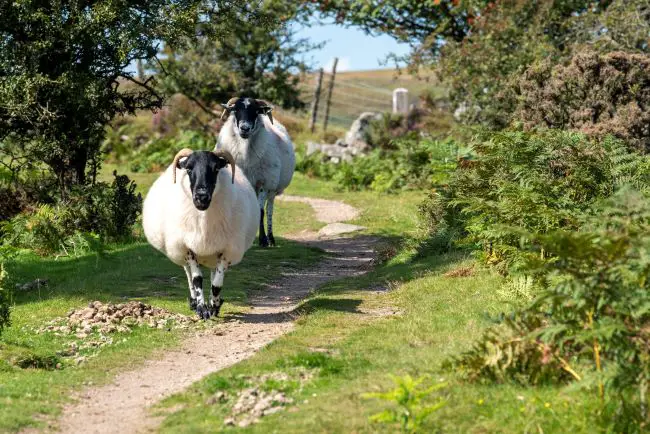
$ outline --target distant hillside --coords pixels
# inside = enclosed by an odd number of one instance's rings
[[[416,103],[422,93],[430,90],[436,93],[442,93],[442,88],[437,84],[435,79],[431,73],[424,76],[424,79],[419,79],[406,73],[400,75],[393,69],[339,72],[336,75],[329,121],[329,125],[346,128],[364,111],[392,111],[392,90],[402,87],[409,90],[411,103]],[[318,113],[318,125],[322,125],[328,86],[331,75],[325,72],[323,79],[321,96]],[[317,74],[313,73],[308,75],[303,85],[304,99],[311,105]]]

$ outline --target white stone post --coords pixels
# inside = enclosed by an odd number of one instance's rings
[[[404,88],[398,88],[393,91],[393,113],[407,114],[409,109],[409,101],[408,90]]]

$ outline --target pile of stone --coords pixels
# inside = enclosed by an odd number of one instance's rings
[[[186,328],[197,321],[197,318],[175,313],[137,301],[117,304],[94,301],[89,303],[87,307],[70,311],[66,318],[56,318],[37,330],[37,333],[51,332],[57,335],[74,335],[81,340],[94,332],[104,333],[121,332],[128,332],[132,328],[138,326],[146,326],[154,328]]]
[[[231,416],[225,419],[224,424],[232,426],[236,425],[243,428],[258,422],[260,418],[277,412],[283,410],[286,405],[294,403],[292,399],[286,396],[283,392],[275,391],[264,391],[257,387],[253,387],[244,390],[239,394],[238,399],[232,409]]]
[[[343,140],[339,139],[335,144],[321,144],[308,141],[306,154],[309,155],[319,152],[326,156],[330,162],[335,163],[342,161],[350,161],[356,156],[364,153],[370,150],[371,146],[366,142],[367,131],[372,120],[381,120],[383,115],[375,112],[364,112],[354,121],[350,129]]]

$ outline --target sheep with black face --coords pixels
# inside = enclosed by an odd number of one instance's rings
[[[274,121],[271,113],[273,109],[270,104],[262,100],[241,97],[231,99],[221,107],[225,108],[221,118],[229,117],[220,132],[215,150],[228,150],[235,158],[237,165],[241,168],[256,191],[260,210],[259,233],[259,244],[264,247],[275,244],[273,233],[273,211],[275,197],[283,192],[291,182],[295,167],[295,157],[293,144],[285,127],[278,122]],[[264,223],[265,207],[268,233],[265,233]]]
[[[254,241],[258,222],[260,217],[257,199],[254,190],[244,175],[237,169],[233,156],[227,151],[195,151],[184,149],[177,153],[168,169],[154,182],[145,199],[143,209],[143,226],[146,238],[151,245],[163,253],[173,262],[183,267],[187,276],[190,292],[190,306],[203,320],[218,315],[223,301],[221,294],[226,268],[240,262],[244,254]],[[211,268],[211,287],[210,300],[207,304],[203,295],[203,276],[200,265]]]

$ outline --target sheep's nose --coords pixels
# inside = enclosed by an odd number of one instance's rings
[[[239,128],[242,133],[249,133],[251,130],[251,125],[247,123],[242,123]]]
[[[198,203],[203,204],[209,203],[209,202],[211,198],[209,193],[207,189],[205,188],[197,188],[194,194],[194,201]]]

